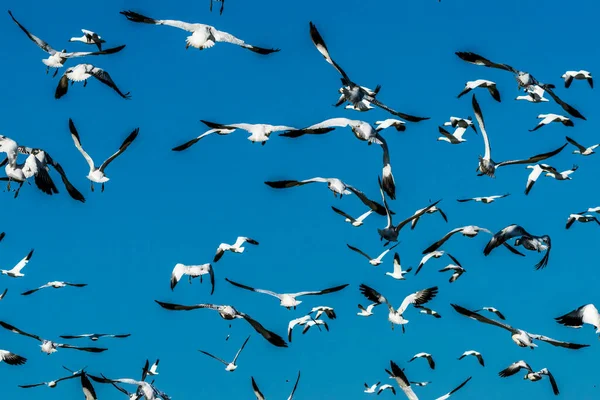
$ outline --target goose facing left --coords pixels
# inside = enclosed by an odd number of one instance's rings
[[[196,48],[200,50],[207,49],[213,47],[216,43],[221,42],[229,43],[240,46],[259,54],[265,55],[280,51],[277,49],[271,49],[259,47],[251,45],[240,39],[226,32],[217,30],[214,26],[197,23],[191,23],[175,20],[157,20],[132,11],[123,11],[119,13],[123,15],[129,20],[133,22],[169,26],[181,29],[192,33],[186,39],[186,49],[190,47]]]
[[[4,275],[6,275],[13,278],[17,278],[25,276],[21,271],[28,263],[32,256],[34,250],[32,249],[28,254],[15,265],[12,269],[8,270],[3,270],[5,269],[0,270],[0,272]]]
[[[96,45],[99,51],[102,51],[102,44],[106,42],[105,40],[101,38],[98,34],[92,31],[84,29],[80,29],[84,36],[78,37],[72,37],[68,42],[80,42],[86,44],[92,45]]]
[[[213,355],[212,354],[202,350],[197,350],[200,352],[220,362],[226,366],[225,370],[228,372],[232,372],[236,370],[238,366],[237,366],[236,362],[239,356],[243,350],[247,343],[250,338],[250,336],[249,335],[240,348],[237,352],[233,360],[234,361],[228,362],[224,361],[224,360]]]
[[[31,40],[40,48],[49,54],[48,58],[41,60],[47,67],[46,72],[47,74],[50,68],[56,68],[54,75],[55,77],[59,68],[63,67],[65,62],[70,58],[73,58],[87,56],[92,56],[117,53],[123,49],[125,45],[120,46],[96,52],[66,52],[66,50],[58,51],[54,49],[46,42],[31,33],[17,21],[10,10],[8,12],[12,19],[28,37]]]
[[[117,86],[108,72],[101,68],[90,64],[79,64],[75,66],[68,68],[61,77],[55,92],[55,98],[59,99],[68,93],[69,81],[72,86],[74,83],[83,81],[83,87],[87,87],[87,81],[91,76],[105,85],[113,89],[118,95],[127,100],[131,98],[130,93],[123,93]]]

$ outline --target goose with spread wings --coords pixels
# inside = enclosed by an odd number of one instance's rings
[[[210,129],[195,138],[173,148],[172,147],[172,151],[182,151],[187,149],[202,139],[214,133],[221,136],[225,136],[235,131],[237,129],[233,128],[234,129]]]
[[[71,374],[71,375],[54,380],[32,384],[21,385],[17,385],[21,388],[32,388],[42,386],[46,386],[50,388],[52,388],[56,387],[59,382],[72,379],[77,378],[81,375],[79,374]]]
[[[232,372],[236,370],[238,366],[236,365],[236,361],[246,345],[250,337],[249,335],[248,337],[237,352],[233,360],[234,361],[229,362],[229,363],[220,358],[217,357],[213,355],[212,354],[202,350],[197,350],[200,352],[220,362],[226,366],[225,370],[229,372]]]
[[[466,272],[466,268],[465,270],[460,263],[455,257],[448,253],[447,254],[451,259],[454,263],[455,264],[449,264],[445,267],[439,270],[439,272],[453,271],[451,272],[453,272],[450,278],[449,277],[449,282],[452,283],[456,281],[460,276]]]
[[[557,149],[550,152],[539,154],[526,159],[505,161],[497,163],[491,159],[491,148],[482,113],[476,98],[474,94],[472,101],[472,104],[475,114],[484,142],[484,156],[479,156],[479,165],[478,167],[479,175],[487,175],[491,177],[495,177],[495,170],[503,166],[522,164],[534,164],[538,162],[552,157],[558,154],[566,147],[567,143]]]
[[[363,225],[364,221],[364,220],[374,211],[370,209],[356,218],[353,217],[341,210],[337,208],[332,206],[333,211],[342,216],[345,217],[345,222],[349,222],[352,226],[357,227]]]
[[[418,291],[406,296],[400,306],[396,309],[390,304],[387,298],[374,289],[364,284],[360,284],[360,292],[369,300],[379,304],[386,304],[388,308],[388,319],[391,324],[392,331],[396,324],[401,325],[404,333],[405,328],[403,327],[410,321],[405,319],[403,315],[410,305],[416,306],[420,306],[425,304],[432,300],[437,294],[438,290],[437,286]]]
[[[488,80],[482,79],[478,79],[474,81],[470,81],[466,82],[465,87],[457,96],[459,98],[473,90],[477,88],[486,88],[494,100],[500,102],[501,100],[499,91],[497,90],[496,83]]]
[[[300,129],[291,128],[279,136],[295,138],[308,134],[323,134],[328,133],[338,128],[350,127],[355,137],[361,141],[366,141],[370,145],[374,143],[381,145],[381,137],[378,132],[377,129],[367,122],[359,120],[354,120],[346,118],[331,118],[313,125]]]
[[[322,37],[314,24],[310,21],[310,35],[314,45],[324,58],[330,64],[340,73],[343,86],[341,90],[342,95],[335,106],[339,106],[345,102],[351,103],[358,111],[369,111],[368,105],[372,104],[394,115],[411,122],[417,122],[428,119],[428,117],[418,117],[398,112],[390,108],[375,98],[380,88],[378,87],[372,91],[364,87],[358,85],[351,80],[345,72],[330,56],[329,51]]]
[[[532,349],[539,346],[533,341],[536,340],[543,341],[554,346],[576,350],[590,346],[585,344],[578,344],[560,341],[541,335],[529,333],[521,329],[514,328],[507,324],[494,320],[488,318],[477,313],[455,304],[451,304],[454,309],[460,314],[480,322],[502,328],[510,332],[512,341],[520,347],[528,347]]]
[[[480,365],[483,367],[485,366],[484,360],[481,354],[481,353],[478,352],[474,350],[467,350],[469,351],[465,351],[458,359],[459,360],[461,360],[466,357],[471,356],[476,357]]]
[[[476,202],[480,202],[484,204],[488,204],[492,203],[497,200],[511,195],[507,193],[508,194],[477,197],[462,199],[457,199],[458,202],[468,202],[472,201]]]
[[[600,335],[600,313],[594,304],[586,304],[566,314],[555,318],[556,322],[562,325],[573,328],[581,328],[584,324],[588,324],[594,327],[596,334]]]
[[[88,56],[93,56],[118,53],[126,46],[122,45],[117,47],[104,50],[98,49],[101,51],[95,52],[66,52],[66,50],[58,51],[51,47],[49,44],[38,37],[32,34],[22,25],[17,21],[10,10],[8,12],[12,19],[27,36],[32,41],[40,48],[44,51],[49,54],[48,58],[41,60],[47,66],[46,71],[47,74],[50,68],[56,68],[54,75],[55,77],[59,68],[63,67],[65,62],[69,59],[72,58]]]
[[[573,145],[574,146],[578,149],[573,151],[573,154],[579,154],[583,156],[588,156],[595,153],[595,151],[594,151],[600,144],[595,144],[589,147],[586,147],[580,144],[573,139],[569,137],[566,137],[567,142]]]
[[[80,137],[76,128],[72,120],[69,118],[69,127],[73,141],[76,147],[88,163],[89,168],[89,172],[86,178],[90,180],[91,191],[94,191],[94,183],[100,183],[102,193],[104,189],[105,182],[109,181],[109,179],[105,174],[106,167],[125,151],[137,137],[139,132],[139,128],[134,129],[125,139],[118,150],[101,164],[99,167],[96,167],[94,161],[82,147]]]
[[[130,334],[115,334],[97,333],[93,333],[91,334],[69,335],[62,335],[59,337],[66,339],[81,339],[86,338],[92,341],[97,341],[102,338],[126,338],[132,335]]]
[[[215,281],[214,270],[210,263],[199,265],[186,265],[179,263],[177,263],[172,271],[170,282],[171,291],[172,291],[183,276],[188,276],[189,282],[191,284],[193,279],[199,277],[202,284],[202,276],[208,274],[210,278],[211,288],[211,296],[214,292]]]
[[[409,400],[418,400],[418,398],[411,387],[411,384],[414,384],[418,386],[425,386],[430,382],[413,382],[409,381],[404,372],[394,361],[390,361],[391,371],[387,370],[386,371],[397,383]],[[454,389],[444,395],[437,398],[434,400],[446,400],[452,396],[455,393],[464,387],[471,379],[471,377],[469,377]]]
[[[547,264],[549,260],[551,245],[550,237],[546,235],[540,236],[536,236],[529,234],[523,227],[513,224],[504,228],[495,234],[485,247],[483,252],[485,256],[489,255],[492,250],[502,245],[506,245],[507,241],[513,238],[517,238],[515,242],[515,246],[522,246],[526,249],[532,251],[546,251],[546,253],[540,262],[535,265],[536,269],[544,268]],[[514,253],[523,256],[523,254],[510,247],[507,247]]]
[[[294,293],[285,293],[281,294],[262,289],[257,289],[229,280],[227,277],[225,280],[231,284],[240,288],[254,292],[265,294],[278,298],[280,301],[280,306],[287,308],[288,310],[292,308],[296,309],[297,306],[303,302],[296,298],[298,297],[312,295],[323,295],[337,292],[347,287],[349,284],[345,284],[317,291],[306,291]]]
[[[565,80],[565,88],[569,88],[574,79],[577,80],[586,80],[591,88],[593,89],[593,78],[590,72],[585,70],[581,70],[577,71],[569,70],[564,73],[561,77]]]
[[[444,211],[440,208],[436,206],[430,208],[424,213],[426,214],[430,214],[439,213],[446,223],[448,222],[447,216],[446,215]],[[411,230],[414,230],[416,226],[422,215],[412,220],[411,225]],[[422,208],[415,211],[414,215],[420,214],[426,208]]]
[[[255,395],[257,400],[266,400],[265,396],[263,394],[260,390],[256,382],[252,376],[251,378],[252,386],[254,394]],[[300,372],[299,370],[298,375],[293,388],[287,400],[293,400],[294,395],[297,389],[300,378]]]
[[[374,258],[371,257],[361,250],[356,247],[347,244],[348,248],[362,255],[368,259],[370,264],[373,266],[377,266],[383,264],[382,260],[385,255],[390,251],[396,247],[399,243],[396,243],[396,244],[388,248],[381,253],[378,257]]]
[[[401,265],[400,262],[400,257],[398,253],[394,253],[393,264],[393,271],[391,272],[386,272],[386,274],[394,279],[399,280],[405,280],[404,275],[405,275],[412,271],[412,267],[410,267],[405,270],[403,270]]]
[[[102,44],[106,42],[103,38],[96,33],[92,31],[84,29],[80,29],[83,35],[79,37],[71,37],[68,42],[80,42],[85,44],[97,46],[98,50],[102,52]]]
[[[12,269],[8,270],[0,269],[0,273],[3,275],[7,275],[8,277],[17,278],[25,276],[21,271],[28,263],[31,258],[34,251],[33,248],[28,254],[15,265]]]
[[[59,99],[68,93],[69,81],[72,86],[74,82],[79,82],[83,81],[83,87],[87,87],[87,80],[91,77],[93,77],[102,83],[111,88],[120,96],[125,99],[131,99],[129,92],[123,93],[117,86],[111,77],[110,74],[101,68],[90,64],[79,64],[73,67],[69,67],[63,74],[60,79],[55,92],[55,98]]]
[[[232,131],[238,129],[247,131],[250,135],[247,139],[254,143],[260,143],[264,146],[273,132],[286,131],[288,132],[296,130],[296,128],[282,125],[277,126],[266,124],[235,123],[233,124],[220,124],[203,120],[201,120],[205,125],[214,130],[221,135],[222,135],[226,132]],[[283,133],[281,136],[285,136]]]
[[[69,286],[74,287],[83,287],[87,286],[87,284],[79,283],[74,283],[59,281],[51,281],[37,288],[26,291],[21,294],[25,296],[30,295],[40,290],[47,288],[53,288],[55,289],[67,287]]]
[[[187,311],[199,309],[207,309],[217,311],[221,317],[225,320],[244,319],[260,334],[268,341],[275,346],[280,347],[287,347],[287,344],[282,337],[268,330],[262,325],[248,315],[235,309],[233,306],[227,305],[206,304],[182,305],[162,302],[155,300],[161,307],[171,311]]]
[[[269,49],[251,45],[240,39],[226,32],[217,30],[214,26],[197,23],[191,23],[175,20],[157,20],[132,11],[123,11],[119,13],[123,15],[129,20],[133,22],[169,26],[191,32],[191,35],[186,38],[186,50],[190,47],[196,48],[200,50],[207,49],[213,47],[216,43],[221,42],[237,45],[261,55],[265,55],[280,51],[277,49]]]
[[[423,358],[427,360],[429,366],[433,371],[435,368],[435,362],[431,354],[425,352],[421,352],[416,354],[408,361],[409,363],[419,358]]]
[[[41,351],[49,355],[56,352],[60,348],[72,349],[77,350],[89,352],[98,353],[103,352],[107,350],[106,348],[90,347],[79,347],[66,344],[62,344],[47,340],[40,337],[23,331],[5,322],[0,321],[0,326],[15,333],[32,338],[42,343],[40,346],[41,347]]]
[[[469,225],[453,229],[449,232],[440,239],[424,250],[423,250],[422,254],[427,254],[432,252],[438,249],[456,233],[461,233],[464,237],[472,238],[476,236],[481,232],[492,234],[492,232],[487,229],[472,225]]]
[[[170,399],[170,397],[156,388],[153,384],[145,381],[138,381],[134,379],[126,378],[113,379],[109,379],[105,377],[100,378],[95,376],[89,375],[93,380],[100,383],[111,384],[119,383],[135,385],[137,386],[137,392],[143,394],[143,398],[147,400]]]
[[[505,378],[513,375],[524,369],[528,372],[526,374],[523,379],[535,382],[541,380],[543,376],[547,376],[551,384],[553,392],[556,396],[560,394],[557,384],[551,372],[546,368],[543,369],[537,372],[533,371],[529,364],[522,360],[515,362],[503,370],[499,372],[499,377]]]
[[[539,114],[537,118],[542,120],[533,128],[528,131],[532,132],[541,128],[546,125],[556,122],[557,123],[561,123],[565,126],[570,127],[574,127],[574,124],[570,118],[556,114],[549,113],[551,114]]]
[[[566,224],[566,229],[568,229],[572,226],[574,222],[584,223],[595,222],[599,225],[600,225],[600,221],[594,216],[590,214],[584,215],[586,214],[570,214]]]
[[[243,247],[243,244],[246,243],[253,245],[259,245],[259,242],[251,238],[247,237],[240,236],[236,238],[236,242],[232,245],[225,243],[221,243],[218,247],[212,262],[218,262],[222,257],[227,250],[233,253],[242,253],[245,251],[245,247]]]

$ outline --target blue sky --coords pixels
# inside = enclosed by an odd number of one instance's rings
[[[250,376],[254,376],[267,399],[287,398],[299,369],[302,373],[297,399],[363,399],[363,382],[385,381],[390,358],[403,365],[417,352],[431,352],[438,365],[432,372],[421,359],[407,366],[409,379],[434,382],[415,391],[424,399],[443,395],[467,377],[474,377],[456,399],[553,399],[549,382],[528,383],[519,376],[501,380],[496,374],[515,360],[526,359],[534,369],[549,368],[555,376],[563,398],[597,399],[595,361],[600,355],[592,327],[574,331],[554,323],[553,318],[597,299],[597,267],[589,255],[597,243],[598,227],[591,224],[563,228],[569,214],[597,205],[597,156],[578,158],[568,148],[550,163],[562,171],[580,165],[571,182],[540,180],[527,198],[523,194],[528,173],[524,166],[502,168],[495,179],[476,176],[477,156],[483,152],[482,139],[470,132],[460,147],[437,141],[437,128],[451,116],[473,116],[469,95],[456,100],[466,81],[481,78],[496,81],[504,101],[497,103],[484,91],[478,91],[496,161],[533,155],[562,145],[566,134],[589,146],[596,143],[595,91],[579,80],[565,91],[560,77],[566,69],[599,71],[599,61],[588,38],[594,35],[598,5],[589,1],[574,2],[515,0],[501,2],[416,0],[378,3],[351,0],[343,2],[227,1],[224,14],[208,13],[209,2],[154,2],[106,0],[100,8],[91,3],[59,8],[52,2],[23,1],[6,4],[25,27],[58,49],[91,50],[85,45],[66,41],[83,27],[100,33],[110,46],[128,44],[118,55],[84,59],[108,71],[122,91],[131,91],[132,101],[125,101],[98,82],[74,86],[62,100],[53,99],[58,80],[44,74],[43,54],[5,14],[0,30],[7,59],[2,65],[1,133],[25,145],[44,148],[62,164],[71,180],[87,198],[85,205],[71,200],[54,174],[61,194],[50,197],[27,185],[16,200],[4,192],[2,268],[10,268],[32,248],[36,250],[21,279],[0,278],[0,289],[10,288],[0,305],[2,320],[44,337],[91,332],[132,333],[130,339],[99,341],[111,349],[101,355],[62,350],[50,357],[40,353],[35,341],[2,330],[0,346],[30,359],[23,367],[2,366],[1,390],[6,398],[72,399],[82,395],[77,382],[63,382],[56,388],[19,389],[15,386],[63,377],[62,365],[116,377],[138,377],[145,358],[161,358],[157,386],[175,398],[252,399]],[[335,59],[356,82],[372,88],[381,83],[380,99],[398,111],[432,117],[429,121],[409,125],[405,133],[383,132],[390,146],[398,199],[390,204],[399,220],[436,199],[450,218],[446,225],[438,215],[424,217],[415,231],[402,231],[398,248],[404,266],[417,266],[423,249],[452,228],[472,223],[495,231],[516,222],[535,234],[551,234],[553,245],[549,268],[535,272],[536,253],[520,259],[499,248],[486,258],[481,254],[488,237],[454,238],[445,246],[468,271],[454,284],[438,272],[449,260],[434,260],[417,276],[398,283],[383,274],[392,268],[391,253],[377,269],[345,247],[348,242],[375,256],[382,249],[376,230],[386,224],[383,217],[371,216],[361,228],[352,228],[330,210],[331,204],[355,216],[366,209],[353,195],[337,200],[320,184],[276,192],[263,184],[264,180],[338,177],[378,199],[376,175],[382,172],[380,149],[356,140],[348,129],[295,140],[273,136],[265,146],[249,143],[244,132],[206,138],[182,154],[169,150],[203,132],[200,118],[221,123],[249,122],[306,126],[338,115],[373,122],[389,116],[378,109],[362,114],[330,106],[336,101],[340,78],[315,49],[308,34],[308,21],[316,24]],[[283,336],[288,321],[321,304],[336,307],[338,319],[330,322],[330,332],[298,334],[289,349],[273,348],[240,320],[229,324],[210,311],[171,313],[157,307],[153,299],[186,304],[205,302],[234,305]],[[478,52],[488,58],[534,73],[538,79],[558,85],[557,93],[588,117],[570,129],[557,124],[530,134],[538,113],[564,113],[555,103],[535,104],[516,102],[516,84],[510,74],[463,63],[453,53],[458,50]],[[211,24],[258,46],[282,48],[281,52],[263,57],[232,45],[219,44],[207,51],[185,50],[185,32],[172,28],[133,24],[117,13],[128,8],[153,17]],[[382,307],[368,320],[356,317],[358,303],[367,304],[357,288],[361,282],[376,288],[398,305],[407,294],[437,284],[440,293],[429,305],[444,317],[438,320],[409,310],[407,332],[391,331]],[[451,310],[450,302],[470,308],[499,307],[511,325],[559,339],[592,344],[590,348],[575,352],[541,343],[535,351],[517,348],[505,331],[464,318]],[[227,254],[214,266],[218,284],[212,297],[207,284],[182,282],[172,293],[168,281],[174,263],[199,264],[211,261],[219,242],[233,242],[240,234],[261,242],[241,255]],[[74,147],[68,131],[68,118],[73,118],[85,148],[97,162],[111,155],[134,127],[141,127],[138,139],[109,168],[105,193],[90,193],[85,161]],[[224,278],[283,293],[351,284],[341,293],[307,299],[295,312],[279,307],[275,299],[234,288]],[[252,335],[234,374],[196,351],[202,349],[229,360],[248,334]],[[26,298],[18,294],[52,280],[89,283],[89,287],[42,291]],[[513,195],[491,205],[456,203],[456,198],[508,193]],[[482,352],[487,364],[482,369],[474,359],[456,360],[468,348]],[[96,387],[101,399],[121,398],[111,387]]]

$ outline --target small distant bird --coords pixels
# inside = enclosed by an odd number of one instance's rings
[[[245,243],[255,245],[259,245],[258,241],[248,237],[244,237],[240,236],[241,237],[237,237],[236,242],[232,245],[227,244],[222,242],[218,247],[214,257],[213,262],[218,262],[221,258],[224,255],[225,251],[229,251],[233,253],[242,253],[245,251],[245,247],[241,246]]]
[[[151,366],[150,364],[148,359],[147,359],[143,368],[142,369],[142,380],[144,381],[148,375],[153,376],[159,375],[158,371],[158,367],[160,360],[161,359],[157,359]]]
[[[553,178],[557,180],[569,180],[573,179],[569,176],[573,173],[578,169],[578,165],[574,165],[571,169],[560,172],[559,172],[555,170],[550,171],[546,171],[546,172],[545,176]]]
[[[477,312],[483,310],[493,313],[500,318],[500,319],[505,320],[505,316],[497,309],[493,307],[483,307],[482,309],[474,311]]]
[[[2,321],[0,321],[0,326],[15,333],[35,339],[42,343],[40,346],[41,347],[41,351],[49,355],[56,352],[60,348],[64,348],[77,350],[89,352],[99,353],[107,350],[106,348],[88,347],[79,347],[66,344],[62,344],[54,342],[49,340],[43,339],[39,336],[27,333],[13,326]]]
[[[398,132],[403,132],[407,129],[406,128],[405,122],[398,119],[397,119],[389,118],[391,119],[387,119],[380,121],[376,121],[375,123],[377,126],[375,131],[379,132],[382,130],[387,129],[391,127],[395,128]]]
[[[579,154],[584,156],[588,156],[595,153],[594,151],[600,144],[595,144],[587,148],[583,146],[577,142],[573,139],[566,137],[566,140],[571,144],[575,146],[579,150],[575,150],[574,149],[573,154]]]
[[[476,134],[478,132],[477,131],[471,117],[463,118],[462,118],[451,116],[450,121],[444,122],[443,126],[450,126],[454,128],[460,127],[461,128],[466,128],[471,127]]]
[[[388,390],[390,390],[395,396],[396,394],[395,388],[392,385],[386,384],[380,386],[377,392],[377,395],[380,395],[383,391]]]
[[[79,374],[74,374],[54,380],[46,382],[37,383],[35,384],[19,385],[20,388],[30,388],[42,386],[46,386],[50,388],[52,388],[56,387],[59,382],[70,379],[77,378],[81,375],[78,373]]]
[[[393,272],[386,272],[386,275],[390,276],[395,279],[400,280],[405,280],[404,275],[405,275],[412,271],[412,266],[405,270],[402,270],[402,268],[400,262],[400,258],[398,253],[394,253],[393,266]]]
[[[73,67],[70,67],[65,71],[60,79],[55,92],[55,98],[59,99],[68,93],[69,81],[71,81],[71,85],[75,82],[79,82],[84,81],[83,87],[87,86],[87,79],[93,77],[102,83],[113,89],[118,95],[125,99],[131,99],[129,92],[123,93],[117,86],[109,74],[109,73],[102,69],[91,64],[79,64]]]
[[[246,345],[250,337],[249,335],[248,337],[244,342],[241,347],[236,354],[233,360],[229,363],[205,351],[202,350],[198,350],[202,353],[222,363],[226,366],[226,371],[231,372],[235,371],[237,368],[236,362],[240,354]]]
[[[435,362],[432,357],[431,354],[423,352],[422,352],[414,355],[408,362],[411,362],[419,358],[425,358],[427,361],[429,365],[429,366],[432,370],[435,369]]]
[[[368,305],[366,309],[360,304],[359,303],[358,307],[361,311],[358,313],[356,314],[359,316],[368,317],[373,315],[373,310],[375,307],[379,305],[379,303],[375,303]]]
[[[333,211],[342,216],[345,217],[345,222],[349,222],[352,226],[357,227],[363,225],[364,221],[364,220],[374,211],[370,209],[366,212],[361,215],[357,218],[356,219],[347,214],[339,209],[336,208],[332,206]]]
[[[380,254],[377,258],[373,258],[368,255],[359,249],[355,247],[348,244],[347,243],[348,248],[362,255],[368,259],[370,264],[373,266],[377,266],[382,264],[382,260],[385,255],[390,251],[396,247],[399,243],[396,243],[396,244],[388,248]]]
[[[448,132],[448,131],[441,127],[438,127],[438,130],[441,135],[443,135],[437,138],[438,141],[445,141],[451,144],[458,144],[468,141],[462,137],[466,131],[466,128],[457,127],[453,133]]]
[[[132,335],[130,334],[112,334],[98,333],[94,333],[92,334],[70,335],[62,335],[59,337],[66,339],[72,339],[87,338],[91,340],[92,341],[96,341],[103,337],[110,338],[126,338]]]
[[[568,229],[572,226],[575,221],[582,223],[595,222],[600,225],[600,221],[594,216],[592,215],[570,214],[566,224],[566,229]]]
[[[322,306],[316,306],[318,307],[313,307],[309,313],[307,314],[310,315],[316,312],[315,319],[319,319],[322,315],[324,313],[328,318],[332,320],[337,318],[335,311],[332,307]]]
[[[493,233],[487,229],[472,225],[460,227],[452,230],[442,237],[441,239],[434,243],[423,251],[422,254],[426,254],[434,252],[438,249],[448,240],[456,233],[460,233],[464,236],[470,238],[477,236],[479,232],[484,232],[489,234]]]
[[[257,289],[232,281],[227,278],[225,280],[231,284],[240,288],[251,291],[266,294],[278,298],[280,301],[280,305],[288,309],[295,308],[303,302],[295,298],[308,295],[322,295],[337,292],[347,287],[349,284],[345,284],[325,289],[318,291],[308,291],[293,293],[285,293],[281,294],[270,291],[269,290]]]
[[[471,201],[480,202],[484,204],[489,204],[499,199],[504,198],[510,195],[509,193],[502,195],[496,195],[484,197],[478,197],[463,199],[457,199],[458,202],[467,202]]]
[[[542,173],[550,171],[555,171],[558,173],[555,168],[547,164],[537,164],[533,165],[529,165],[525,168],[532,169],[528,177],[526,185],[525,194],[527,196],[532,189],[534,185],[542,174]]]
[[[328,178],[317,177],[299,181],[293,180],[271,181],[266,181],[265,184],[273,188],[277,189],[292,188],[290,187],[300,186],[312,183],[327,183],[328,188],[332,191],[335,197],[340,196],[340,198],[344,195],[350,195],[352,192],[348,190],[348,186],[338,178]]]
[[[426,214],[430,214],[439,213],[446,223],[448,222],[447,216],[446,215],[442,209],[436,206],[429,208],[428,209],[425,213]],[[426,209],[424,208],[415,211],[414,215],[421,215],[419,216],[414,218],[411,223],[411,231],[412,229],[413,231],[417,224],[423,214],[420,213]]]
[[[417,275],[421,269],[431,258],[435,258],[436,259],[441,257],[446,253],[443,251],[434,251],[425,255],[420,262],[415,273],[415,275]]]
[[[499,376],[503,378],[511,376],[517,373],[522,369],[526,369],[528,371],[524,377],[524,379],[529,380],[533,382],[541,380],[544,375],[548,377],[555,395],[559,395],[559,390],[556,382],[553,376],[549,370],[545,368],[535,373],[525,361],[521,360],[511,364],[510,366],[503,370],[499,372]]]
[[[72,37],[68,42],[81,42],[86,44],[95,45],[97,46],[99,51],[102,51],[102,44],[106,42],[103,38],[96,33],[85,29],[81,29],[83,36],[79,37]]]
[[[300,325],[304,325],[313,318],[309,315],[305,315],[305,316],[294,319],[288,322],[288,342],[292,343],[292,333],[295,326]]]
[[[430,315],[431,315],[435,318],[438,319],[442,317],[437,311],[430,309],[421,305],[415,305],[415,308],[419,309],[419,312],[423,314]]]
[[[295,130],[296,128],[288,126],[277,126],[265,124],[233,123],[235,124],[220,124],[203,120],[200,121],[210,128],[217,130],[217,133],[226,131],[239,129],[247,131],[251,134],[247,139],[254,143],[260,143],[264,146],[269,139],[272,132]]]
[[[515,100],[521,100],[528,101],[532,103],[536,103],[549,102],[549,100],[543,96],[547,91],[542,87],[538,85],[530,85],[525,89],[526,95],[520,95],[515,98]]]
[[[36,292],[39,290],[47,288],[55,288],[53,289],[68,287],[66,286],[79,287],[84,287],[88,284],[73,283],[58,281],[51,281],[37,288],[23,292],[22,295],[26,296]]]
[[[202,284],[202,276],[207,274],[210,276],[211,290],[211,296],[214,292],[214,287],[215,283],[214,270],[210,263],[199,265],[194,265],[188,266],[177,262],[171,274],[170,285],[172,291],[177,284],[184,275],[188,276],[189,282],[191,285],[193,279],[199,277]]]
[[[583,70],[577,71],[567,71],[561,76],[565,81],[565,88],[569,88],[573,80],[573,79],[580,80],[587,80],[588,84],[589,84],[590,88],[593,88],[593,78],[590,72]]]
[[[574,125],[573,121],[570,118],[556,114],[539,114],[537,118],[542,120],[534,128],[529,130],[531,132],[535,131],[539,129],[544,126],[554,122],[559,122],[568,127],[573,127]]]
[[[4,299],[5,295],[6,296],[8,289],[7,287],[3,292],[4,293],[0,294],[0,300]]]
[[[472,356],[476,357],[478,361],[482,367],[486,365],[484,365],[484,360],[481,354],[481,353],[478,352],[473,350],[467,350],[469,351],[465,351],[458,359],[458,360],[462,360],[464,358],[468,356]]]
[[[235,131],[237,129],[211,129],[205,132],[193,139],[181,145],[172,148],[172,151],[181,151],[185,150],[193,145],[203,138],[210,135],[214,133],[221,136],[225,136]]]
[[[4,362],[9,365],[15,366],[16,365],[22,365],[26,363],[27,359],[23,357],[9,351],[0,349],[0,362]]]
[[[251,45],[236,37],[226,32],[217,30],[214,26],[197,23],[190,23],[174,20],[156,20],[132,11],[123,11],[119,13],[123,15],[129,20],[133,22],[169,26],[181,29],[193,33],[186,38],[186,50],[190,47],[196,48],[200,50],[207,49],[213,47],[215,43],[222,42],[234,44],[259,54],[265,55],[280,51],[277,49],[269,49]]]
[[[88,175],[86,177],[90,182],[92,193],[94,190],[94,183],[100,183],[102,193],[104,190],[104,183],[110,180],[105,174],[106,167],[125,151],[137,137],[139,133],[139,128],[134,129],[126,138],[121,145],[118,151],[116,152],[107,159],[97,168],[94,161],[82,147],[80,137],[72,119],[69,119],[69,127],[72,139],[76,147],[88,163],[89,169]]]
[[[253,377],[251,377],[252,387],[257,400],[265,400],[264,396],[258,387]],[[296,380],[293,388],[287,400],[293,400],[294,395],[298,385],[300,377],[300,372],[299,370],[298,376]]]
[[[459,98],[470,91],[479,87],[488,89],[490,94],[496,101],[500,102],[501,100],[499,91],[497,90],[496,83],[491,81],[482,79],[480,79],[473,81],[468,81],[465,86],[463,90],[457,97]]]
[[[365,387],[364,393],[366,393],[371,394],[376,392],[377,388],[380,384],[382,382],[378,382],[375,384],[370,386],[366,383],[364,383],[364,387]]]
[[[594,332],[600,335],[600,314],[594,304],[586,304],[566,314],[556,318],[557,323],[574,328],[581,328],[585,324],[592,325],[596,331]]]
[[[21,277],[25,276],[25,275],[21,273],[22,269],[27,265],[32,256],[34,250],[32,249],[31,251],[10,270],[3,270],[5,269],[0,270],[1,273],[10,277],[15,278]]]
[[[462,274],[466,272],[466,271],[458,261],[457,259],[452,256],[453,255],[448,254],[448,255],[452,260],[455,264],[450,264],[438,271],[440,272],[453,271],[453,273],[449,280],[450,284],[456,281]]]

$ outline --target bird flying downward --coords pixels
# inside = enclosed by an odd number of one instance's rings
[[[264,396],[260,390],[256,382],[252,376],[251,378],[252,386],[254,394],[255,395],[257,400],[265,400]],[[293,400],[294,395],[298,386],[299,381],[300,377],[300,372],[299,370],[298,375],[293,388],[287,400]]]

